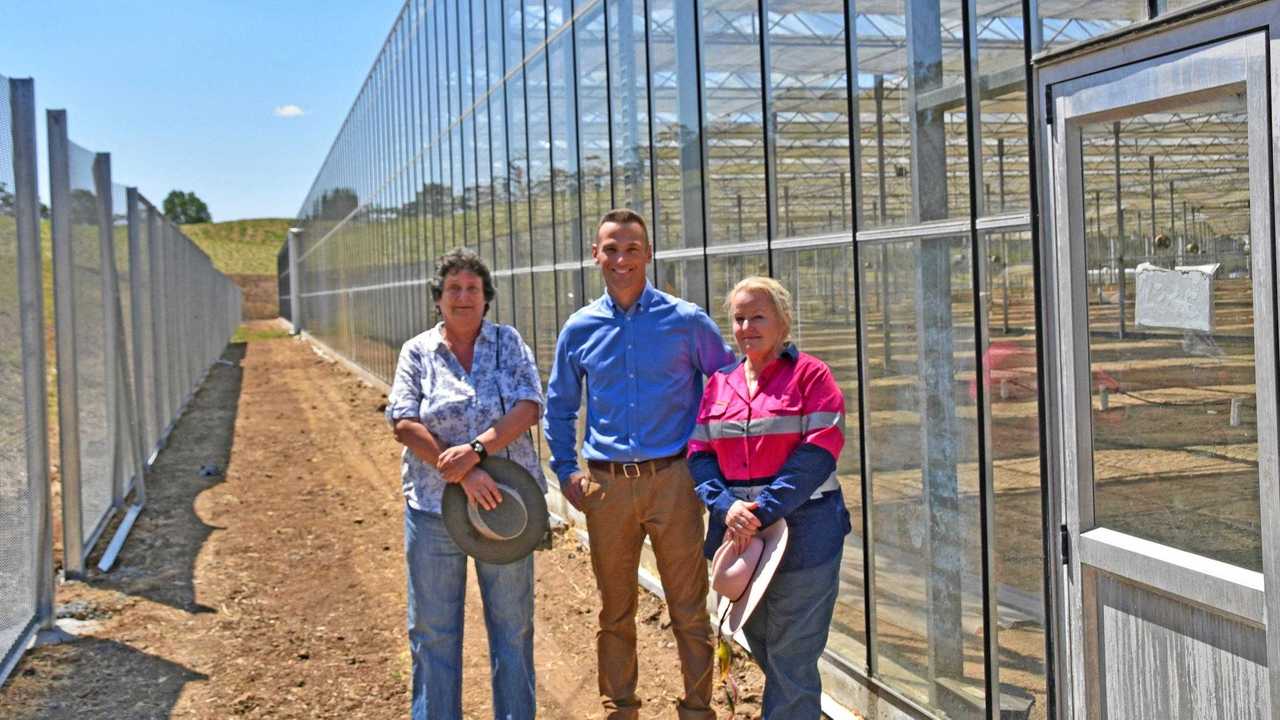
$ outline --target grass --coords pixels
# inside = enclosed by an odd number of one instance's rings
[[[292,221],[285,219],[251,219],[212,223],[206,223],[181,226],[182,231],[210,257],[218,270],[229,275],[236,274],[275,275],[277,254]]]
[[[232,343],[243,343],[263,341],[287,338],[290,336],[287,330],[277,326],[266,328],[252,328],[248,325],[242,324],[237,329],[230,341]]]

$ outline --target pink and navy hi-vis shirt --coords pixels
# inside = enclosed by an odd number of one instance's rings
[[[697,493],[711,513],[704,553],[710,558],[723,540],[725,515],[736,499],[757,501],[755,513],[765,527],[784,516],[788,521],[789,545],[778,571],[797,570],[820,565],[839,556],[844,537],[852,528],[835,473],[837,459],[844,443],[844,398],[829,368],[820,360],[786,344],[779,358],[766,367],[758,379],[755,397],[748,392],[743,361],[727,366],[708,378],[689,446],[689,463]]]

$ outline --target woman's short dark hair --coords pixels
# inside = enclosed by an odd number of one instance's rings
[[[472,273],[482,280],[486,314],[490,304],[496,296],[496,291],[489,269],[477,253],[465,248],[458,248],[438,257],[435,276],[428,285],[434,302],[438,302],[441,298],[445,281],[448,276],[463,271]]]

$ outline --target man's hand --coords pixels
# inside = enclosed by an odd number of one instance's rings
[[[583,510],[583,501],[585,497],[585,487],[589,477],[589,472],[585,470],[579,470],[571,475],[562,487],[563,493],[565,497],[574,508],[580,511]]]
[[[436,468],[446,482],[455,483],[462,481],[468,472],[478,464],[479,456],[468,444],[451,446],[440,454],[436,464]]]
[[[751,512],[759,506],[756,502],[748,502],[741,500],[736,500],[726,514],[725,523],[727,530],[739,535],[745,535],[749,540],[761,527],[760,520]]]
[[[474,467],[465,474],[461,481],[461,485],[469,500],[473,504],[478,505],[485,510],[492,510],[503,501],[501,492],[490,475],[479,467]]]

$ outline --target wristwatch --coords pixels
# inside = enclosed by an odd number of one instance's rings
[[[470,443],[470,447],[479,457],[479,461],[484,461],[488,454],[484,444],[477,438],[472,440]]]

